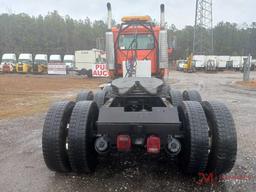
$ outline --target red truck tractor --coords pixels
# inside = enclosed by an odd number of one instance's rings
[[[164,74],[168,67],[168,52],[167,33],[164,12],[165,6],[161,5],[161,16],[160,26],[155,25],[148,16],[133,16],[123,17],[120,27],[112,27],[111,6],[108,2],[108,29],[106,36],[107,66],[114,80],[95,94],[91,91],[84,91],[77,95],[76,101],[64,101],[55,103],[48,111],[43,129],[42,145],[44,159],[47,167],[53,171],[64,172],[89,173],[95,171],[97,164],[97,158],[102,155],[120,153],[131,153],[138,150],[151,156],[159,156],[164,153],[170,160],[176,158],[182,171],[187,174],[196,175],[200,172],[213,172],[218,175],[229,172],[232,168],[236,159],[237,145],[235,124],[231,113],[225,104],[215,101],[203,101],[199,93],[195,90],[187,90],[182,93],[174,89],[163,80]]]

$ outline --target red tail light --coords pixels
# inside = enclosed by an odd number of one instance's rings
[[[147,138],[147,152],[152,154],[156,154],[160,153],[160,138],[155,136],[151,136]]]
[[[118,151],[129,151],[131,148],[131,139],[129,135],[119,135],[117,138],[117,147]]]

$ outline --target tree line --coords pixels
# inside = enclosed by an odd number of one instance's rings
[[[256,21],[249,25],[244,23],[242,27],[235,23],[225,22],[219,22],[213,29],[213,33],[214,39],[213,43],[214,49],[214,55],[246,56],[250,54],[254,57],[256,57]],[[169,27],[169,34],[176,37],[176,49],[174,57],[176,59],[184,58],[188,56],[193,50],[193,46],[194,26],[187,26],[180,30],[173,25]]]
[[[0,14],[0,54],[8,52],[13,52],[18,54],[22,52],[53,54],[72,54],[76,50],[82,50],[96,48],[102,48],[104,43],[103,37],[104,38],[107,27],[105,22],[101,20],[92,21],[88,18],[81,20],[75,20],[68,16],[63,17],[56,11],[54,11],[45,16],[30,16],[26,14]],[[214,54],[219,55],[247,55],[250,53],[254,56],[256,56],[256,22],[249,25],[239,26],[235,23],[221,22],[214,27]],[[177,40],[173,59],[178,59],[187,57],[192,52],[193,44],[193,34],[194,30],[193,26],[187,26],[182,29],[178,29],[173,25],[168,27],[169,35]]]

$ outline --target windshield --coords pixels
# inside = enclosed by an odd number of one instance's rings
[[[64,60],[64,63],[74,63],[74,61],[72,60]]]
[[[137,49],[138,50],[150,50],[154,48],[154,38],[152,34],[139,34],[137,35],[120,35],[119,40],[119,48],[123,50]]]
[[[47,61],[43,60],[35,60],[35,64],[47,64]]]
[[[50,63],[61,63],[61,61],[59,60],[50,60]]]
[[[7,63],[15,63],[16,61],[12,59],[4,59],[3,58],[2,63],[6,62]]]
[[[26,63],[31,64],[33,62],[31,60],[25,59],[20,59],[19,62],[22,63]]]

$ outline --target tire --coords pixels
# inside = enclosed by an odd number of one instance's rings
[[[92,74],[92,70],[90,69],[88,70],[87,70],[86,74],[88,78],[92,78],[93,77]]]
[[[194,90],[191,90],[187,91],[187,90],[183,92],[183,100],[186,101],[193,101],[202,102],[202,100],[201,96],[198,91]]]
[[[91,91],[87,92],[89,91],[83,91],[79,93],[76,98],[76,102],[90,100],[92,101],[94,98],[93,92]]]
[[[179,114],[182,124],[182,129],[184,132],[184,137],[181,141],[182,147],[179,157],[180,167],[184,173],[192,175],[196,175],[200,172],[204,172],[206,168],[207,164],[208,157],[209,143],[209,139],[208,134],[209,130],[206,117],[203,109],[200,103],[193,101],[186,101],[181,103],[181,104],[178,108]]]
[[[66,141],[68,133],[67,128],[74,105],[74,102],[70,102],[64,101],[66,102],[59,102],[54,104],[49,110],[46,116],[46,119],[43,126],[42,143],[43,155],[45,163],[50,170],[58,172],[67,172],[71,171],[71,170],[68,158],[68,154],[66,148]]]
[[[96,103],[99,109],[101,107],[105,104],[106,98],[106,94],[108,94],[104,91],[100,90],[101,91],[96,92],[94,96],[94,100]]]
[[[108,85],[104,87],[102,91],[103,91],[107,94],[111,93],[112,92],[112,88],[111,85]]]
[[[210,134],[212,138],[211,150],[209,156],[207,170],[209,172],[213,172],[218,175],[230,172],[234,165],[236,160],[237,148],[237,138],[235,126],[233,118],[231,113],[227,107],[223,104],[219,102],[209,102],[207,101],[202,103],[208,122],[210,129]]]
[[[98,108],[95,102],[89,101],[81,101],[76,104],[73,110],[70,121],[69,134],[69,138],[68,142],[69,146],[69,157],[71,166],[73,171],[77,173],[89,173],[94,171],[96,167],[97,163],[97,153],[94,147],[94,141],[97,133],[96,122],[98,118],[98,112],[99,114]]]
[[[183,101],[183,97],[181,92],[177,90],[173,90],[173,89],[169,91],[170,100],[172,105],[175,107],[179,106],[182,102]]]
[[[87,75],[87,70],[85,69],[81,69],[79,73],[79,75]]]

